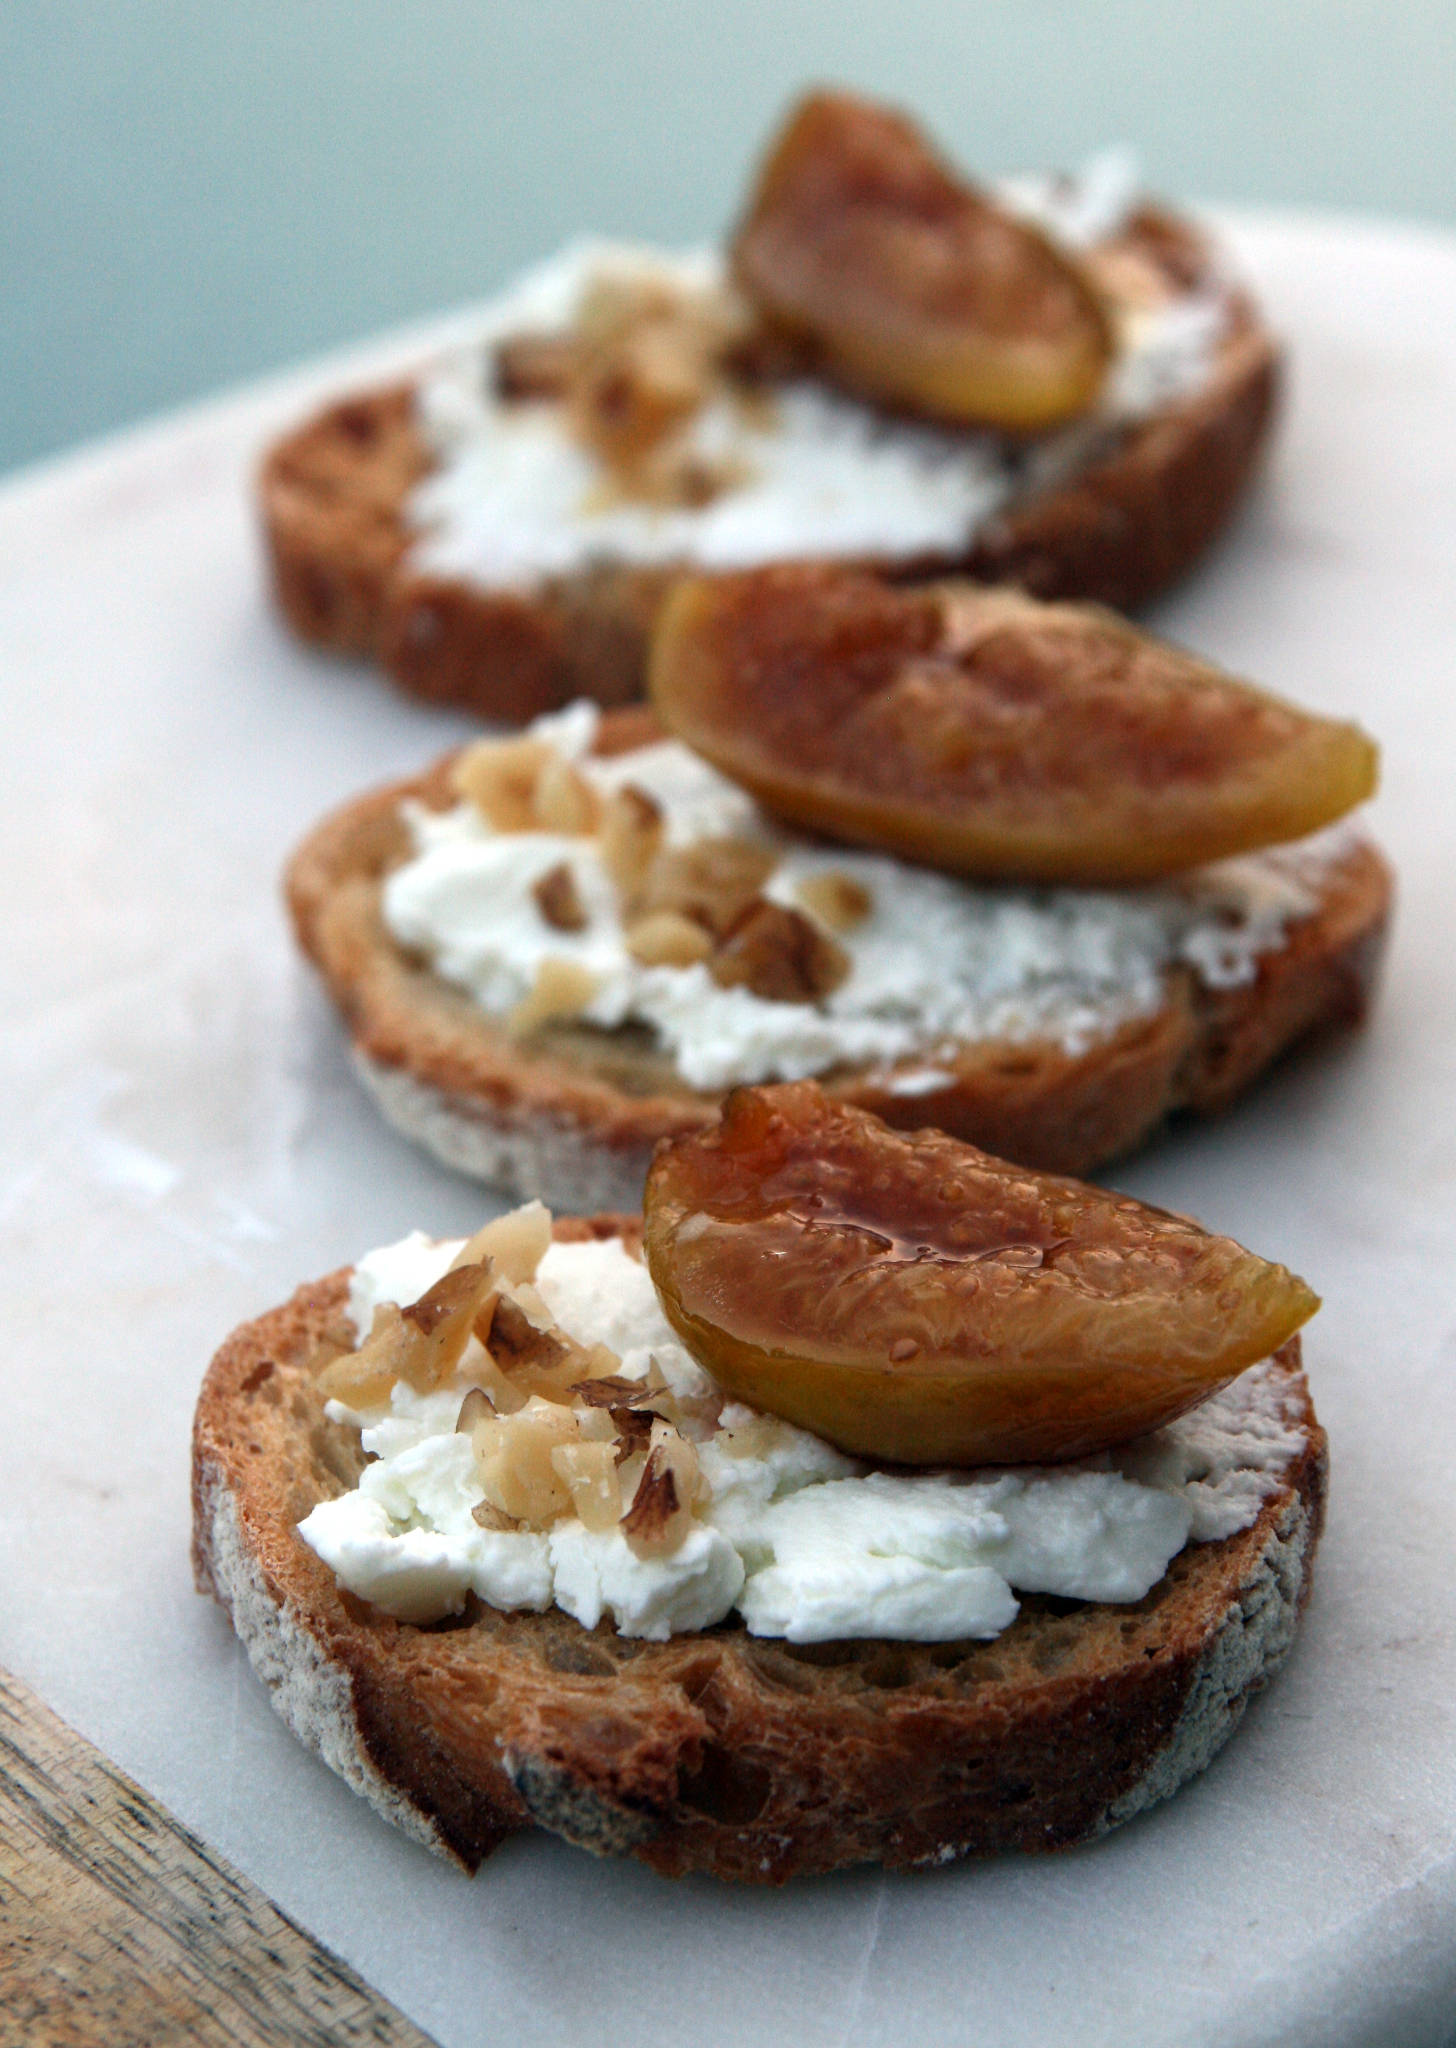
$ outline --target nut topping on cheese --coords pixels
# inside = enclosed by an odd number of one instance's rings
[[[1197,872],[1168,888],[1111,891],[979,886],[893,858],[829,845],[776,826],[748,795],[675,740],[597,754],[598,710],[581,703],[539,722],[519,741],[481,740],[458,760],[455,780],[482,795],[442,811],[406,799],[400,810],[411,850],[384,878],[381,909],[390,937],[513,1032],[525,1036],[560,1022],[601,1031],[646,1027],[688,1087],[715,1090],[740,1082],[803,1078],[848,1065],[878,1069],[893,1093],[914,1091],[927,1073],[955,1066],[958,1045],[1052,1040],[1074,1056],[1166,1002],[1169,973],[1191,967],[1202,986],[1219,990],[1251,981],[1293,923],[1318,907],[1329,867],[1345,857],[1349,842],[1338,833]],[[548,831],[538,818],[536,792],[552,755],[593,791],[596,825],[588,832]],[[750,949],[733,927],[766,904],[802,914],[826,944],[791,920],[754,921]]]
[[[615,892],[623,945],[630,958],[644,967],[689,968],[702,962],[718,988],[743,988],[764,1001],[814,1004],[844,983],[852,963],[833,935],[863,922],[874,906],[870,889],[848,875],[831,872],[802,879],[794,889],[802,909],[770,900],[764,891],[779,866],[778,854],[763,840],[709,833],[681,845],[668,845],[661,805],[629,781],[604,799],[577,766],[538,735],[476,742],[459,757],[452,772],[453,785],[496,832],[537,832],[590,839]],[[598,987],[587,969],[550,956],[539,966],[534,984],[507,1018],[512,1034],[522,1036],[585,1012]],[[541,918],[553,931],[586,932],[592,920],[570,861],[560,861],[537,876],[529,891]]]
[[[544,1529],[565,1513],[575,1513],[589,1529],[620,1525],[640,1554],[665,1555],[684,1539],[698,1487],[697,1457],[678,1430],[685,1413],[658,1373],[639,1383],[620,1376],[621,1358],[603,1343],[580,1344],[558,1327],[532,1282],[550,1240],[550,1214],[535,1202],[486,1226],[468,1242],[443,1276],[412,1305],[380,1304],[368,1335],[355,1352],[325,1361],[317,1382],[327,1398],[365,1407],[387,1399],[396,1381],[427,1395],[458,1376],[472,1383],[460,1404],[455,1431],[468,1437],[492,1528]]]
[[[620,1238],[550,1243],[547,1211],[531,1203],[458,1246],[414,1236],[370,1254],[354,1269],[349,1310],[359,1349],[340,1360],[331,1344],[320,1357],[318,1382],[331,1424],[358,1430],[367,1461],[354,1490],[318,1504],[299,1532],[351,1592],[406,1622],[430,1622],[459,1611],[470,1594],[501,1610],[561,1608],[590,1629],[607,1619],[623,1634],[657,1639],[714,1625],[736,1608],[750,1632],[804,1642],[866,1635],[928,1641],[996,1635],[1016,1614],[1014,1587],[1098,1600],[1140,1600],[1184,1542],[1217,1539],[1251,1523],[1299,1447],[1298,1399],[1277,1363],[1257,1366],[1188,1418],[1089,1465],[993,1472],[875,1472],[791,1423],[726,1400],[670,1329],[645,1268]],[[446,1380],[435,1383],[442,1353],[457,1344],[467,1301],[481,1304]],[[394,1331],[388,1369],[409,1367],[387,1387],[375,1329]],[[369,1370],[338,1373],[368,1351]],[[484,1339],[482,1308],[496,1299]]]

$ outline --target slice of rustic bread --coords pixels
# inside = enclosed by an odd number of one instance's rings
[[[410,850],[400,800],[453,804],[448,758],[423,776],[363,795],[320,823],[298,849],[287,872],[287,894],[297,934],[348,1025],[359,1072],[391,1122],[453,1168],[574,1212],[637,1206],[653,1145],[711,1120],[722,1095],[690,1089],[644,1029],[555,1024],[521,1040],[391,939],[380,914],[382,879]],[[1359,1020],[1373,983],[1391,903],[1390,871],[1372,845],[1353,837],[1321,872],[1319,907],[1290,927],[1281,948],[1261,955],[1255,979],[1236,987],[1212,990],[1185,967],[1167,973],[1162,1005],[1074,1054],[1058,1042],[967,1041],[935,1066],[952,1077],[929,1092],[896,1095],[884,1069],[846,1069],[820,1077],[829,1091],[902,1127],[933,1125],[1020,1163],[1080,1175],[1139,1144],[1173,1111],[1215,1112],[1233,1100],[1284,1050],[1316,1028]],[[627,708],[603,719],[597,750],[620,753],[657,736],[649,712]]]
[[[295,633],[312,644],[377,658],[404,688],[423,697],[462,704],[492,718],[522,720],[583,694],[613,705],[640,695],[647,637],[673,570],[606,562],[524,587],[493,589],[424,573],[412,561],[407,499],[433,461],[415,422],[413,385],[405,383],[348,397],[314,415],[268,450],[259,476],[262,523],[275,597]],[[1148,206],[1104,249],[1153,265],[1179,293],[1219,291],[1227,306],[1226,327],[1205,382],[1130,427],[966,537],[964,549],[932,557],[861,564],[901,578],[966,574],[985,581],[1015,581],[1039,596],[1090,598],[1125,609],[1142,604],[1181,577],[1221,533],[1245,489],[1272,424],[1279,377],[1279,351],[1248,294],[1221,281],[1208,242],[1190,222]]]
[[[658,1644],[619,1637],[608,1624],[589,1632],[563,1613],[505,1614],[471,1602],[461,1619],[424,1628],[401,1624],[344,1592],[295,1528],[317,1502],[352,1487],[363,1462],[356,1433],[326,1420],[310,1358],[345,1316],[347,1271],[300,1290],[290,1302],[236,1331],[210,1365],[196,1413],[193,1472],[194,1558],[198,1584],[224,1604],[278,1710],[298,1735],[395,1824],[472,1870],[509,1832],[535,1822],[598,1854],[632,1854],[666,1875],[697,1871],[767,1884],[873,1859],[892,1866],[945,1862],[962,1855],[1064,1847],[1102,1833],[1165,1797],[1206,1766],[1290,1648],[1323,1515],[1327,1455],[1292,1341],[1278,1356],[1286,1416],[1303,1444],[1248,1530],[1184,1550],[1142,1602],[1123,1607],[1027,1597],[1013,1626],[991,1642],[846,1641],[803,1647],[753,1638],[736,1622]],[[557,1222],[559,1238],[640,1233],[636,1219]]]

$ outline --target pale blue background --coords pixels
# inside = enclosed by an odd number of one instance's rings
[[[1067,161],[1112,138],[1136,142],[1155,186],[1185,197],[1279,205],[1309,203],[1456,223],[1456,0],[1215,0],[1167,6],[1144,0],[684,0],[505,0],[0,0],[0,468],[398,319],[480,295],[517,267],[585,227],[677,241],[717,233],[731,217],[751,155],[793,90],[814,77],[845,82],[913,105],[967,164],[989,171]]]

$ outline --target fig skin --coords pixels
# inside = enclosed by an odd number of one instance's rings
[[[659,1145],[645,1188],[645,1257],[669,1319],[690,1350],[730,1394],[808,1429],[851,1454],[908,1465],[977,1466],[1068,1461],[1114,1447],[1177,1417],[1289,1340],[1320,1304],[1303,1280],[1186,1219],[1074,1180],[1015,1167],[934,1130],[904,1135],[805,1082],[734,1090],[716,1127]]]
[[[1042,603],[1019,592],[952,582],[899,590],[865,574],[826,565],[784,565],[739,575],[681,580],[663,608],[650,652],[649,688],[660,717],[679,737],[784,819],[826,835],[978,879],[1104,886],[1155,881],[1221,858],[1300,838],[1342,816],[1376,790],[1377,747],[1357,726],[1308,713],[1093,606]]]
[[[1046,431],[1084,414],[1096,399],[1112,356],[1111,326],[1090,278],[1042,233],[1001,209],[944,164],[912,121],[850,94],[812,93],[794,110],[764,161],[730,253],[734,278],[769,326],[812,352],[821,373],[874,400],[950,423],[1026,435]]]

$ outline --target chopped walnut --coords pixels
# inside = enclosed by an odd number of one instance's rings
[[[659,910],[638,918],[625,928],[623,938],[628,955],[645,967],[662,965],[684,968],[705,960],[712,948],[712,937],[705,927],[677,911]]]
[[[598,514],[623,503],[644,504],[663,509],[700,509],[750,479],[754,472],[746,462],[732,458],[708,458],[690,448],[673,443],[652,450],[629,470],[610,473],[586,495],[585,509]]]
[[[370,1408],[388,1400],[391,1388],[402,1377],[405,1357],[419,1337],[404,1321],[397,1305],[381,1304],[375,1312],[370,1332],[356,1350],[335,1358],[324,1366],[317,1381],[323,1398],[337,1400],[353,1408]]]
[[[736,1458],[763,1458],[771,1455],[777,1433],[783,1427],[777,1418],[758,1411],[751,1411],[746,1420],[729,1429],[722,1430],[717,1439],[718,1446],[729,1455]]]
[[[580,340],[568,402],[574,435],[613,471],[630,473],[670,434],[693,416],[707,397],[709,365],[700,337],[681,319],[676,294],[649,288],[639,291],[613,283],[600,284],[582,307]]]
[[[551,1451],[551,1462],[554,1472],[567,1485],[573,1510],[588,1529],[609,1530],[622,1518],[622,1497],[613,1443],[588,1441],[558,1445]]]
[[[629,901],[635,896],[662,844],[664,833],[663,813],[655,799],[634,785],[626,784],[613,793],[604,807],[599,828],[599,847],[604,866],[621,895]]]
[[[612,1374],[576,1382],[568,1390],[574,1398],[590,1408],[612,1409],[618,1406],[631,1407],[635,1401],[651,1399],[651,1394],[643,1382],[632,1380],[620,1374]]]
[[[722,939],[709,964],[713,979],[724,988],[744,986],[761,999],[784,1002],[813,1002],[833,992],[847,978],[852,964],[849,955],[818,925],[798,911],[761,898],[747,908]]]
[[[868,889],[856,879],[837,871],[827,870],[806,878],[799,883],[796,893],[803,908],[832,932],[843,932],[853,929],[868,917],[873,907],[873,899]]]
[[[545,1326],[532,1321],[518,1298],[528,1290],[518,1288],[516,1296],[503,1295],[496,1309],[488,1347],[490,1361],[515,1390],[560,1403],[571,1403],[576,1385],[612,1376],[621,1360],[604,1344],[580,1345],[547,1320]]]
[[[534,1280],[538,1266],[552,1240],[552,1213],[539,1201],[531,1201],[487,1223],[467,1241],[453,1263],[460,1266],[490,1259],[502,1279],[514,1286]]]
[[[541,829],[570,836],[587,835],[596,831],[600,813],[600,800],[591,785],[573,765],[552,752],[540,770],[533,791],[534,818]]]
[[[506,1017],[506,1027],[513,1036],[525,1036],[553,1021],[579,1017],[592,1000],[597,988],[596,977],[576,963],[548,956],[539,966],[532,990]]]
[[[600,1411],[573,1409],[533,1396],[523,1409],[506,1416],[491,1414],[486,1406],[476,1412],[470,1430],[478,1478],[490,1507],[517,1522],[540,1529],[564,1513],[576,1511],[589,1527],[610,1527],[620,1518],[622,1497],[610,1416]]]
[[[615,1430],[609,1411],[577,1405],[573,1407],[572,1412],[579,1439],[584,1442],[615,1449]]]
[[[620,1525],[630,1546],[640,1556],[663,1555],[677,1548],[687,1533],[699,1484],[698,1458],[692,1446],[665,1423],[654,1423],[650,1451],[632,1502]]]
[[[576,1424],[570,1409],[533,1398],[522,1410],[509,1416],[482,1419],[471,1432],[478,1479],[487,1500],[503,1513],[531,1527],[544,1527],[571,1507],[571,1486],[552,1464],[552,1451],[577,1441]]]
[[[773,850],[753,841],[726,836],[700,839],[688,847],[660,851],[647,871],[632,911],[640,917],[659,911],[672,911],[699,924],[715,936],[722,936],[754,901],[778,862]]]
[[[602,484],[591,502],[637,501],[668,507],[700,507],[744,480],[743,463],[709,458],[691,444],[691,423],[709,402],[725,399],[751,418],[771,408],[769,385],[803,366],[798,351],[767,331],[747,302],[729,286],[691,287],[667,275],[599,274],[582,297],[573,331],[511,335],[497,345],[492,363],[496,392],[506,402],[547,401],[561,404],[572,436],[601,464]]]
[[[352,1355],[354,1350],[352,1342],[329,1336],[325,1336],[314,1349],[308,1360],[308,1369],[316,1376],[321,1376],[325,1369],[341,1358]],[[270,1375],[273,1369],[271,1362],[265,1362],[268,1366],[266,1371],[260,1366],[250,1380],[256,1379],[259,1383]]]
[[[581,900],[573,870],[567,862],[561,862],[540,876],[534,884],[531,892],[544,921],[556,929],[575,932],[584,929],[589,921]]]
[[[442,1384],[453,1372],[472,1334],[483,1337],[490,1333],[502,1299],[493,1267],[488,1262],[450,1269],[421,1299],[400,1311],[405,1322],[417,1333],[419,1341],[406,1353],[399,1376],[421,1393]]]
[[[498,1304],[491,1330],[488,1348],[493,1359],[506,1373],[552,1373],[570,1355],[568,1346],[554,1330],[538,1327],[514,1298],[504,1296]]]
[[[622,1519],[622,1526],[629,1543],[638,1554],[651,1554],[671,1547],[665,1540],[669,1529],[679,1516],[681,1504],[678,1497],[675,1474],[669,1465],[664,1464],[655,1449],[649,1456],[630,1509]]]
[[[492,1268],[486,1263],[453,1269],[417,1302],[404,1309],[384,1302],[376,1309],[370,1333],[356,1351],[334,1360],[319,1376],[319,1386],[326,1399],[339,1399],[354,1407],[370,1407],[387,1400],[393,1384],[402,1379],[419,1391],[429,1391],[450,1377],[478,1324],[488,1330],[499,1290]]]
[[[478,1384],[471,1391],[479,1391],[496,1415],[508,1415],[518,1412],[526,1406],[534,1390],[530,1385],[519,1383],[500,1368],[487,1350],[483,1348],[475,1353],[468,1353],[462,1364],[461,1371]]]
[[[537,830],[536,791],[543,770],[555,757],[554,751],[545,741],[523,736],[506,740],[484,739],[467,746],[453,763],[450,780],[455,793],[478,809],[495,829],[505,832]]]
[[[556,1327],[554,1317],[533,1281],[512,1284],[511,1291],[512,1297],[538,1329],[552,1330]]]
[[[478,1422],[490,1418],[494,1407],[483,1388],[476,1386],[469,1389],[462,1400],[455,1427],[457,1433],[471,1433]]]
[[[752,319],[730,291],[690,291],[665,278],[600,277],[585,294],[578,316],[578,339],[568,401],[572,431],[628,489],[652,478],[653,462],[723,383],[722,360],[746,335]]]
[[[526,333],[504,338],[495,349],[493,359],[495,395],[508,402],[556,400],[566,397],[573,379],[578,349],[576,338],[568,333]]]
[[[623,1463],[635,1453],[646,1451],[650,1443],[654,1417],[650,1410],[634,1405],[613,1406],[609,1415],[616,1432],[616,1456],[618,1464]]]

